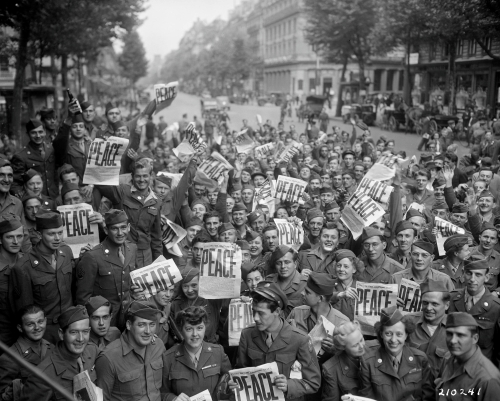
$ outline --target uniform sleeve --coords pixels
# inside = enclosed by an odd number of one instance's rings
[[[109,360],[107,356],[102,354],[97,358],[95,367],[97,380],[96,381],[96,385],[102,389],[103,393],[103,397],[104,401],[108,401],[112,392],[114,386],[115,376],[115,372],[112,365]]]
[[[172,207],[167,216],[171,221],[175,220],[177,214],[181,208],[185,198],[185,194],[188,188],[192,182],[194,178],[196,171],[196,161],[191,161],[188,167],[184,173],[178,184],[176,188],[172,190]]]
[[[30,375],[22,388],[21,392],[20,401],[50,401],[53,397],[54,391],[45,382],[41,380],[35,375]],[[48,373],[44,369],[43,373]]]
[[[424,369],[422,376],[422,401],[436,401],[436,387],[434,382],[435,378],[430,364],[427,364]]]
[[[500,380],[494,378],[487,381],[480,382],[479,388],[480,388],[480,393],[477,397],[477,401],[497,401],[500,393]],[[477,395],[479,389],[475,389]]]
[[[11,165],[13,169],[14,176],[14,180],[11,189],[13,193],[19,192],[23,186],[22,176],[26,170],[26,165],[24,161],[21,157],[19,153],[12,156]]]
[[[247,354],[248,345],[246,336],[247,337],[246,333],[242,333],[238,349],[238,356],[237,360],[236,367],[237,368],[251,367],[252,365],[251,361]]]
[[[55,161],[55,165],[57,169],[66,162],[67,158],[67,147],[69,142],[70,130],[70,126],[64,122],[59,129],[57,135],[52,144],[54,151]]]
[[[361,359],[360,376],[360,389],[359,396],[375,399],[375,396],[372,388],[371,381],[369,365],[367,363],[364,359]]]
[[[97,275],[98,267],[97,261],[94,256],[90,252],[86,252],[78,263],[76,269],[76,288],[75,301],[77,305],[85,305],[86,301],[93,295],[93,289]]]
[[[340,401],[340,394],[338,388],[338,384],[336,376],[333,367],[325,363],[322,368],[322,375],[323,379],[322,384],[322,388],[321,401]]]
[[[20,378],[20,371],[17,364],[6,354],[3,354],[0,358],[0,397],[4,393],[5,389],[12,385],[12,381],[17,378]],[[14,351],[15,347],[10,349]]]
[[[15,265],[11,271],[10,280],[9,290],[12,295],[10,299],[14,300],[13,301],[14,313],[23,307],[34,303],[32,290],[31,279],[29,275],[21,265]]]
[[[163,254],[162,234],[161,227],[161,213],[158,212],[155,218],[150,232],[151,236],[151,248],[153,259],[154,260]]]
[[[170,375],[171,365],[169,361],[173,354],[174,353],[164,353],[162,357],[163,359],[163,380],[161,394],[162,401],[172,401],[178,396],[172,392],[171,386]]]
[[[303,395],[316,393],[319,389],[321,384],[321,374],[319,364],[313,348],[308,336],[301,336],[301,344],[298,344],[297,355],[297,361],[302,365],[302,379],[287,379],[288,389],[286,398],[298,398],[303,396]]]

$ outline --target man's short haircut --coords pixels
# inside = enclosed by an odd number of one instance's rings
[[[213,211],[209,211],[204,214],[203,219],[204,223],[206,223],[209,218],[215,218],[215,217],[219,219],[219,221],[221,221],[221,217],[218,211],[214,210]]]
[[[132,164],[132,175],[134,175],[138,169],[147,169],[149,170],[149,174],[151,174],[153,169],[152,165],[144,159],[142,159]]]
[[[270,300],[266,298],[259,294],[254,293],[252,296],[253,302],[253,303],[257,304],[261,303],[265,303],[270,310],[271,312],[275,312],[279,305],[276,301]]]
[[[200,306],[190,306],[185,309],[178,312],[175,317],[175,322],[180,331],[186,323],[192,325],[197,325],[203,323],[206,325],[208,321],[208,315],[204,307]]]
[[[72,167],[68,167],[60,172],[60,179],[62,183],[63,179],[63,176],[69,174],[73,173],[77,174],[76,170]]]
[[[416,174],[416,176],[423,176],[427,178],[429,181],[431,178],[431,173],[428,169],[424,168],[422,169],[420,169]]]
[[[458,156],[456,154],[452,153],[446,153],[445,158],[448,158],[452,163],[456,164],[458,161]]]
[[[44,313],[45,317],[45,313],[43,309],[39,306],[35,304],[29,304],[19,309],[17,313],[17,323],[22,326],[22,319],[25,315],[32,314],[36,314],[40,312]]]
[[[324,230],[336,230],[337,232],[337,236],[341,235],[340,234],[338,229],[337,224],[336,224],[332,222],[326,222],[328,223],[324,224],[320,230],[320,236],[322,235]]]

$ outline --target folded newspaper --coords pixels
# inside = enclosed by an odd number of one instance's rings
[[[273,362],[255,367],[251,367],[239,369],[231,370],[229,372],[231,379],[237,383],[239,387],[236,391],[236,401],[249,401],[261,399],[279,401],[285,401],[284,393],[275,386],[274,383],[275,377],[279,375],[278,367],[276,362]]]
[[[205,390],[195,395],[190,397],[190,401],[212,401],[212,398],[210,392],[207,390]]]
[[[74,376],[73,381],[73,393],[75,400],[80,401],[103,401],[103,393],[102,389],[93,384],[91,380],[87,371],[85,371]]]

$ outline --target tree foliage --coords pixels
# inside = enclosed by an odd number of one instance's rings
[[[142,42],[139,35],[136,30],[129,31],[131,32],[126,33],[123,39],[124,44],[122,52],[119,57],[119,63],[123,71],[123,75],[129,79],[134,85],[139,79],[147,74],[148,62],[146,58],[146,53]]]

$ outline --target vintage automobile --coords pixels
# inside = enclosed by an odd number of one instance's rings
[[[218,105],[219,109],[227,111],[230,110],[230,101],[228,96],[217,96],[216,98]]]
[[[200,99],[201,111],[202,118],[206,118],[211,114],[216,113],[219,111],[219,107],[218,103],[216,99],[208,98],[202,98],[204,99]]]
[[[322,111],[325,103],[327,99],[325,96],[317,95],[311,95],[306,98],[306,109],[305,111],[307,116],[314,118],[318,118],[319,115]]]

